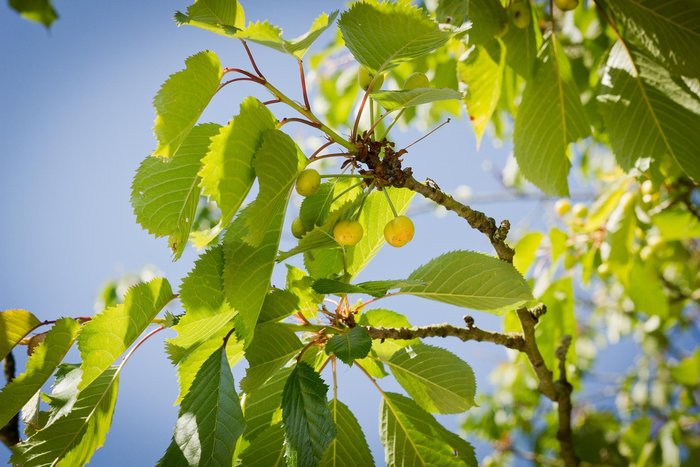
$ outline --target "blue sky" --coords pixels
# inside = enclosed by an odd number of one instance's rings
[[[91,314],[96,293],[105,281],[152,264],[176,287],[198,254],[189,248],[178,263],[172,262],[164,239],[154,239],[136,224],[129,202],[131,180],[138,163],[154,149],[152,97],[168,75],[182,68],[185,58],[203,49],[216,50],[225,66],[247,66],[239,43],[193,28],[178,28],[172,20],[173,10],[186,8],[188,2],[159,0],[137,1],[76,0],[56,3],[61,17],[49,31],[19,19],[4,3],[0,4],[0,197],[0,309],[27,308],[43,319]],[[167,447],[178,409],[171,404],[176,395],[175,372],[163,353],[163,332],[145,344],[124,369],[113,427],[104,447],[94,456],[92,465],[153,465]],[[493,193],[503,190],[497,180],[481,168],[485,161],[503,167],[510,148],[495,148],[487,138],[478,153],[468,120],[454,121],[429,140],[412,148],[409,158],[417,178],[431,177],[449,192],[466,183],[476,193]],[[416,217],[416,240],[403,249],[384,249],[361,279],[398,278],[441,253],[459,248],[491,252],[488,243],[453,216],[441,217],[425,214]],[[342,7],[343,1],[244,1],[247,20],[268,19],[292,36],[302,33],[319,12]],[[377,430],[379,397],[357,369],[339,368],[340,398],[356,410],[379,465],[384,463]],[[459,325],[466,310],[416,299],[388,299],[381,306],[405,312],[416,325],[448,321]],[[474,367],[479,388],[488,388],[487,374],[506,354],[492,345],[439,340],[431,342],[455,351]],[[253,46],[254,53],[269,79],[291,94],[297,93],[295,63],[281,54]],[[508,217],[517,228],[526,219],[539,221],[550,213],[536,202],[478,204],[496,219]],[[204,119],[224,123],[237,111],[239,100],[250,92],[262,98],[267,96],[251,86],[243,85],[220,92]],[[500,329],[498,318],[473,312],[479,326]],[[457,428],[457,417],[440,417],[452,430]],[[419,133],[411,132],[398,139],[409,142]],[[8,459],[8,451],[0,447],[0,462]],[[382,382],[388,390],[399,390],[395,383]],[[288,234],[282,244],[288,246],[294,241]],[[479,458],[488,452],[481,446]],[[234,372],[240,380],[241,367]]]

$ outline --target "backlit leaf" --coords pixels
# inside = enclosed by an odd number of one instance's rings
[[[175,14],[175,20],[179,26],[184,25],[190,25],[226,36],[233,37],[237,31],[241,29],[245,23],[244,13],[241,4],[234,0],[195,0],[195,2],[187,8],[186,13],[178,11]]]
[[[217,133],[220,127],[214,124],[202,124],[193,128],[170,159],[147,157],[141,164],[132,183],[131,201],[137,222],[156,237],[169,236],[168,245],[172,250],[175,259],[179,258],[185,248],[195,216],[201,190],[199,186],[200,180],[198,175],[202,158],[207,152],[211,137]]]
[[[287,449],[287,459],[294,465],[301,467],[312,467],[318,465],[325,451],[335,436],[335,428],[332,416],[327,404],[326,395],[328,387],[317,372],[305,362],[300,362],[296,366],[287,380],[282,397],[282,405],[283,419]]]
[[[350,9],[342,14],[338,23],[346,45],[358,62],[373,71],[383,71],[403,62],[415,59],[428,54],[445,44],[451,35],[449,31],[442,31],[434,21],[418,8],[407,3],[355,3]]]
[[[4,359],[14,346],[33,329],[41,323],[30,311],[19,309],[11,309],[0,312],[0,359]]]
[[[361,359],[367,356],[372,346],[372,340],[366,329],[360,326],[355,326],[347,332],[334,335],[326,344],[325,350],[328,355],[333,354],[346,364],[351,364],[354,359]]]
[[[375,464],[363,432],[357,420],[349,408],[337,399],[333,399],[328,403],[336,429],[336,436],[327,449],[319,465],[323,467],[353,467],[358,466],[369,467],[373,467]]]
[[[401,292],[464,307],[500,314],[520,306],[532,298],[529,286],[513,266],[496,258],[479,253],[467,251],[454,251],[440,256],[417,269],[409,276],[409,280],[422,280],[426,285],[415,285],[401,288]]]
[[[4,426],[41,388],[54,372],[72,345],[80,330],[80,324],[71,318],[62,318],[56,322],[46,336],[45,340],[36,347],[27,362],[26,371],[7,384],[0,392],[0,426]]]
[[[154,130],[158,143],[154,156],[169,158],[174,155],[193,127],[217,90],[223,73],[218,57],[214,52],[204,51],[189,57],[186,61],[186,68],[170,76],[161,87],[154,99],[156,114],[154,125]]]
[[[463,96],[461,93],[452,89],[428,88],[418,88],[409,90],[383,91],[372,92],[369,96],[387,110],[392,111],[437,101],[446,100],[459,99]]]
[[[567,178],[570,166],[568,144],[590,135],[590,129],[587,121],[587,117],[574,82],[568,60],[553,34],[545,44],[542,50],[532,78],[527,82],[518,111],[513,134],[514,154],[522,174],[545,193],[560,196],[568,196],[569,192]]]
[[[97,315],[83,327],[78,338],[78,346],[83,361],[81,365],[83,376],[78,389],[82,390],[107,369],[139,336],[151,322],[162,308],[174,297],[168,281],[162,278],[157,278],[147,283],[142,283],[130,288],[126,295],[123,303],[107,309]]]

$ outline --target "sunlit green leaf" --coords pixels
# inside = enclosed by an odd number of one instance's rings
[[[336,429],[336,436],[327,449],[319,465],[323,467],[353,467],[358,466],[369,467],[373,467],[375,464],[363,432],[357,420],[349,408],[337,399],[334,399],[328,402]]]
[[[700,383],[700,350],[696,350],[692,355],[681,360],[678,364],[671,367],[671,375],[676,382],[688,386],[698,386]]]
[[[498,46],[499,53],[496,61],[484,49],[478,46],[471,49],[469,55],[458,63],[458,75],[460,83],[465,87],[465,94],[464,101],[476,136],[478,148],[484,131],[492,116],[500,99],[505,59],[505,46]]]
[[[681,209],[669,209],[663,211],[652,217],[652,222],[659,230],[663,238],[668,241],[673,240],[691,239],[700,237],[700,220],[688,211]]]
[[[476,386],[474,374],[470,366],[454,354],[444,349],[427,345],[419,344],[405,347],[399,350],[389,359],[382,360],[390,369],[397,380],[419,406],[430,413],[461,413],[475,405],[474,401]]]
[[[8,2],[9,6],[22,16],[25,19],[43,24],[48,29],[54,21],[58,19],[58,15],[50,0],[9,0]]]
[[[285,458],[285,445],[284,447],[285,436],[284,429],[280,423],[268,427],[258,436],[254,439],[241,455],[241,461],[242,465],[253,467],[286,467],[287,465]]]
[[[267,379],[265,383],[246,394],[245,401],[244,410],[246,422],[246,430],[243,436],[248,440],[253,440],[271,425],[279,421],[281,414],[281,403],[283,390],[287,380],[292,370],[291,366],[279,370]]]
[[[110,427],[117,396],[118,380],[117,367],[111,367],[95,378],[81,391],[70,412],[17,446],[10,461],[18,465],[37,466],[57,465],[67,467],[87,464],[95,451],[103,445]]]
[[[517,253],[513,259],[513,265],[522,275],[526,274],[535,259],[537,251],[541,243],[544,236],[541,232],[532,232],[525,235],[519,239],[514,248]]]
[[[0,359],[4,359],[5,357],[20,340],[30,331],[41,323],[30,311],[18,309],[5,310],[0,312]]]
[[[172,441],[168,449],[158,464],[163,466],[184,465],[231,465],[236,441],[245,429],[245,421],[240,407],[240,403],[224,347],[220,345],[218,349],[208,357],[199,370],[187,394],[182,401]]]
[[[156,237],[169,236],[168,243],[175,259],[179,258],[185,248],[195,216],[200,196],[199,178],[200,162],[207,152],[210,142],[210,138],[218,132],[220,127],[214,124],[203,124],[193,128],[170,159],[147,157],[141,164],[132,183],[131,201],[138,223]]]
[[[346,45],[358,62],[374,71],[383,71],[405,61],[412,60],[430,53],[445,44],[450,36],[450,32],[440,30],[437,24],[418,8],[407,3],[355,3],[350,9],[342,14],[338,23]]]
[[[214,52],[204,51],[189,57],[186,61],[186,68],[172,75],[168,79],[161,87],[154,99],[156,114],[154,125],[154,132],[158,141],[158,146],[152,155],[167,158],[173,157],[176,152],[198,120],[200,116],[217,90],[223,73],[218,57]]]
[[[264,384],[295,356],[299,353],[303,345],[295,333],[279,323],[264,323],[257,326],[255,337],[250,345],[246,350],[246,358],[250,364],[245,376],[241,382],[241,386],[244,391],[251,393]]]
[[[326,343],[325,350],[328,355],[333,354],[347,364],[351,364],[354,359],[361,359],[367,356],[372,346],[372,340],[366,329],[360,326],[355,326],[347,332],[336,334]]]
[[[417,88],[409,90],[383,91],[374,92],[369,95],[373,99],[388,111],[392,111],[442,100],[460,99],[462,95],[461,93],[452,89],[430,88]]]
[[[193,4],[187,7],[186,14],[179,11],[175,12],[175,20],[179,26],[184,25],[190,25],[226,36],[233,37],[237,31],[241,29],[245,23],[244,13],[241,4],[234,0],[196,0]]]
[[[414,271],[407,279],[423,281],[426,285],[414,285],[401,288],[401,292],[458,306],[500,314],[520,306],[532,298],[529,286],[523,278],[512,265],[487,255],[468,251],[454,251],[437,257]]]
[[[472,27],[469,31],[469,42],[483,45],[502,33],[508,25],[509,20],[505,9],[499,0],[469,0],[468,16],[472,23]]]
[[[350,284],[337,280],[323,278],[316,280],[313,284],[313,289],[320,294],[345,294],[352,293],[365,294],[377,297],[385,296],[390,290],[412,285],[424,285],[423,281],[412,281],[407,279],[391,280],[370,281],[354,284]]]
[[[333,24],[339,12],[335,11],[330,14],[323,13],[314,20],[309,30],[303,35],[291,40],[285,40],[279,27],[273,25],[266,21],[251,23],[236,35],[237,37],[261,44],[279,51],[285,53],[293,55],[299,59],[303,57],[308,49],[319,36],[329,27]]]
[[[662,67],[637,50],[618,41],[613,47],[608,58],[598,100],[600,109],[610,136],[610,143],[620,164],[627,171],[641,158],[652,158],[658,160],[668,153],[691,178],[700,181],[700,157],[696,149],[700,146],[700,103],[697,96],[690,92],[688,87]]]
[[[83,389],[108,368],[139,336],[151,322],[162,308],[174,297],[168,281],[162,278],[158,278],[146,283],[142,283],[130,288],[125,297],[124,303],[105,310],[96,316],[83,327],[78,338],[78,346],[83,361],[81,365],[83,376],[78,389]]]
[[[380,429],[381,439],[385,449],[385,459],[387,466],[392,467],[409,465],[426,467],[440,465],[464,465],[473,466],[477,465],[473,447],[458,436],[450,432],[440,425],[431,415],[423,410],[412,400],[398,394],[386,392],[383,396],[380,412]]]
[[[53,373],[72,345],[80,330],[80,324],[71,318],[62,318],[57,321],[46,336],[44,341],[36,347],[27,362],[26,371],[7,384],[0,392],[0,426],[4,426],[37,392]]]
[[[569,160],[569,144],[589,135],[590,130],[586,115],[573,79],[569,62],[553,34],[545,44],[542,50],[532,78],[527,83],[518,112],[513,133],[514,154],[521,172],[526,178],[547,194],[567,197],[569,192],[567,178],[571,164]]]
[[[328,388],[319,375],[306,363],[300,362],[296,366],[287,380],[282,397],[282,406],[288,461],[300,467],[312,467],[318,465],[325,451],[335,436],[336,432],[332,416],[327,404],[326,395]]]
[[[383,309],[373,309],[367,311],[360,316],[359,324],[366,326],[370,326],[379,328],[383,327],[388,328],[410,328],[411,325],[405,315],[389,310]],[[415,345],[420,343],[420,339],[387,339],[374,341],[372,345],[372,352],[375,353],[383,359],[388,359],[400,349],[409,345]]]

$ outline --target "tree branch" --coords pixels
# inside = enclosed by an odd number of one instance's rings
[[[448,324],[438,324],[423,327],[403,328],[366,327],[369,334],[373,339],[395,339],[408,340],[416,338],[435,337],[446,337],[450,336],[459,338],[463,341],[485,341],[504,346],[516,350],[522,351],[526,342],[520,334],[504,333],[500,333],[482,330],[472,325],[465,328],[461,328]]]
[[[17,414],[0,429],[0,441],[9,448],[19,443],[20,442],[19,427],[19,414]],[[11,352],[7,354],[4,360],[4,374],[7,386],[15,377],[15,360]]]
[[[510,224],[508,220],[503,220],[499,226],[496,226],[496,221],[482,212],[472,209],[468,206],[457,201],[449,195],[440,190],[437,186],[430,184],[424,184],[419,182],[411,176],[405,179],[402,186],[416,192],[454,212],[459,216],[465,219],[471,227],[486,235],[496,251],[497,254],[500,259],[507,262],[513,262],[514,251],[505,241],[510,228]]]
[[[560,444],[562,458],[567,466],[576,466],[580,464],[574,449],[573,436],[571,425],[572,402],[570,397],[573,389],[572,385],[567,381],[566,366],[566,355],[571,343],[572,339],[570,335],[565,335],[561,341],[561,345],[556,349],[556,354],[559,364],[560,378],[556,383],[557,391],[558,413],[559,423],[557,433],[557,438]]]

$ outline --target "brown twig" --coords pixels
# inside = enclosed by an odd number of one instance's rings
[[[281,120],[280,120],[277,126],[277,128],[279,128],[287,123],[291,122],[295,122],[302,123],[317,129],[321,127],[319,123],[304,119],[295,117],[288,117]]]
[[[244,47],[250,62],[258,76],[264,80],[265,80],[264,76],[259,69],[245,40],[241,39],[241,41]]]
[[[311,110],[309,101],[307,93],[304,70],[303,65],[303,61],[299,58],[298,63],[302,90],[305,107],[309,111]]]

